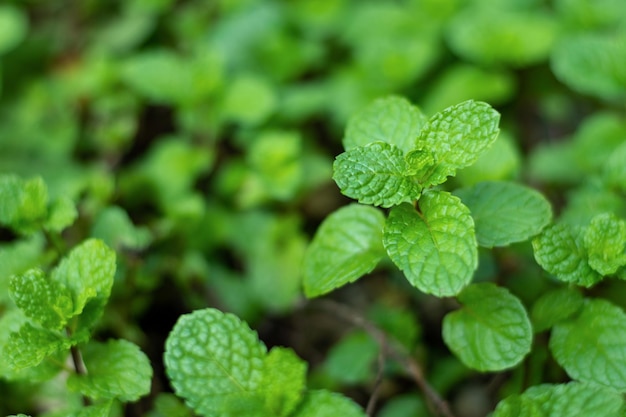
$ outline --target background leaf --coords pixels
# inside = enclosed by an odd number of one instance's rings
[[[532,336],[532,330],[529,318],[521,302],[506,289],[490,283],[483,283],[469,286],[459,294],[458,299],[463,306],[461,309],[448,314],[443,320],[443,338],[448,347],[469,367],[482,371],[495,371],[509,368],[519,363],[531,350]]]
[[[471,218],[468,208],[463,205],[460,200],[447,192],[439,191],[425,193],[419,204],[420,213],[408,203],[392,208],[385,226],[383,236],[383,244],[392,260],[405,274],[410,283],[422,291],[438,296],[450,296],[456,294],[471,281],[473,273],[477,266],[478,259],[473,220]]]
[[[364,411],[351,400],[339,394],[323,390],[313,390],[307,392],[303,402],[291,417],[327,417],[331,416],[354,417],[365,417]]]
[[[544,293],[538,298],[532,306],[531,317],[535,332],[539,332],[545,330],[577,313],[584,303],[582,295],[576,290],[569,288],[561,288]]]

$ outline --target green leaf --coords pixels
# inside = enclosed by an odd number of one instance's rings
[[[70,198],[58,198],[52,202],[48,210],[48,218],[45,223],[45,228],[50,231],[59,233],[69,226],[72,225],[78,216],[78,212],[74,203]]]
[[[81,347],[81,353],[87,370],[87,374],[71,374],[67,380],[68,388],[94,399],[118,399],[123,402],[134,401],[150,392],[152,370],[149,359],[136,345],[125,340],[111,340],[105,344],[93,342]]]
[[[123,208],[116,206],[112,206],[106,208],[100,212],[94,221],[91,232],[92,237],[100,239],[113,248],[122,249],[126,248],[134,250],[141,250],[146,248],[152,239],[150,232],[146,227],[138,227],[133,224],[127,213]]]
[[[492,417],[547,417],[593,416],[614,417],[622,416],[624,402],[619,393],[604,387],[576,382],[555,385],[545,384],[532,387],[520,395],[513,395],[501,401],[494,412]]]
[[[303,283],[306,296],[310,298],[324,294],[347,283],[354,281],[363,275],[372,271],[385,254],[382,244],[382,232],[385,220],[381,211],[376,208],[352,204],[341,208],[328,216],[318,229],[312,241],[305,254],[303,269]]]
[[[8,341],[4,347],[3,353],[6,355],[8,364],[11,369],[16,370],[35,366],[39,364],[47,357],[59,351],[69,348],[70,343],[58,334],[42,328],[36,327],[29,323],[24,323],[17,332],[11,333]]]
[[[0,200],[2,203],[0,206],[0,224],[6,225],[19,232],[25,233],[29,233],[38,229],[45,220],[47,216],[47,212],[48,194],[46,185],[40,177],[37,177],[29,180],[25,180],[13,175],[0,175]]]
[[[323,366],[324,371],[329,375],[332,380],[342,384],[353,385],[364,383],[374,378],[374,363],[378,355],[379,347],[377,343],[366,333],[362,331],[357,331],[348,335],[332,346],[328,353]]]
[[[626,392],[626,336],[626,314],[618,307],[605,300],[598,299],[587,301],[580,314],[573,319],[559,323],[553,327],[550,340],[550,348],[556,360],[573,379],[607,386],[622,392]]]
[[[252,330],[236,316],[213,309],[205,309],[181,316],[166,340],[165,362],[166,370],[176,394],[185,399],[188,405],[198,413],[206,417],[235,417],[233,410],[238,403],[263,391],[262,386],[266,349]]]
[[[583,286],[590,287],[601,280],[601,276],[589,266],[583,240],[583,234],[580,229],[563,223],[559,223],[547,227],[543,232],[532,241],[535,259],[545,270],[554,275],[560,280]]]
[[[472,187],[460,189],[454,192],[470,210],[475,223],[477,240],[479,245],[484,247],[505,246],[511,243],[523,241],[539,233],[550,222],[552,215],[550,203],[538,192],[522,185],[508,182],[481,182]]]
[[[383,233],[383,244],[392,260],[405,274],[410,283],[424,292],[438,296],[450,296],[456,294],[471,281],[473,273],[477,267],[478,257],[473,222],[468,208],[463,205],[460,200],[447,192],[433,191],[424,195],[420,201],[419,212],[408,203],[392,208]]]
[[[266,119],[274,112],[277,105],[277,98],[272,85],[265,79],[258,75],[251,75],[242,75],[235,79],[229,84],[229,88],[226,92],[222,106],[225,118],[246,125],[256,125],[261,123]]]
[[[506,369],[515,366],[530,352],[533,334],[529,318],[521,302],[506,289],[497,286],[491,283],[483,283],[469,286],[458,295],[459,302],[463,305],[461,309],[448,314],[443,320],[443,338],[448,347],[460,358],[463,363],[471,368],[483,371],[494,371]]]
[[[603,275],[609,275],[613,274],[622,266],[626,265],[626,221],[618,218],[613,214],[609,213],[604,213],[594,217],[585,232],[584,239],[584,244],[588,253],[589,265],[595,270]]]
[[[374,142],[386,142],[399,148],[405,153],[414,149],[418,135],[427,118],[419,109],[404,98],[396,96],[390,96],[376,99],[365,108],[355,114],[349,120],[343,140],[344,149],[348,150]]]
[[[295,411],[291,417],[328,417],[332,416],[351,417],[364,417],[366,416],[362,409],[351,400],[339,394],[330,392],[325,390],[314,390],[308,391],[300,407]]]
[[[375,142],[364,146],[353,148],[337,156],[333,166],[334,172],[333,178],[344,195],[356,199],[361,203],[385,207],[389,207],[406,202],[410,202],[418,199],[422,188],[408,173],[408,167],[401,149],[393,145],[383,142]]]
[[[25,37],[28,29],[28,22],[25,14],[19,9],[7,4],[5,4],[0,7],[0,56],[17,46]]]
[[[560,288],[543,294],[534,304],[531,311],[531,317],[535,332],[539,332],[550,328],[554,325],[569,318],[579,311],[583,304],[583,297],[579,292],[569,288]]]
[[[475,162],[482,153],[491,146],[498,136],[499,130],[498,126],[500,117],[499,113],[486,103],[469,100],[459,104],[449,107],[431,117],[428,122],[422,129],[417,144],[417,149],[426,149],[432,151],[436,163],[441,165],[446,175],[454,175],[457,169],[468,166]]]
[[[28,317],[40,324],[45,328],[56,330],[62,329],[72,315],[72,302],[69,294],[62,288],[58,288],[54,286],[40,269],[32,269],[19,276],[13,276],[10,282],[10,289],[12,298],[15,303],[24,313]]]
[[[150,417],[193,417],[193,412],[183,404],[182,400],[173,394],[169,393],[165,393],[161,392],[156,398],[154,402],[154,407],[155,413],[150,415]]]
[[[276,347],[273,347],[265,358],[264,363],[263,379],[261,384],[264,388],[265,400],[265,404],[271,415],[276,417],[287,416],[295,409],[302,399],[306,386],[306,376],[307,364],[294,353],[291,349]]]
[[[604,162],[603,176],[605,181],[610,187],[626,192],[626,164],[623,163],[626,159],[626,142],[612,152],[608,160]]]
[[[100,403],[84,407],[74,413],[70,414],[70,417],[107,417],[110,415],[110,411],[112,407],[112,401],[108,400]]]

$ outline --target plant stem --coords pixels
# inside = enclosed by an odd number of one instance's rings
[[[455,417],[446,401],[433,389],[425,378],[421,367],[409,353],[404,351],[397,343],[390,343],[392,340],[380,329],[357,312],[346,306],[331,300],[319,300],[314,304],[321,308],[365,330],[379,345],[384,352],[388,352],[389,356],[404,366],[407,371],[423,393],[429,406],[436,415],[444,417]]]
[[[87,375],[87,370],[82,359],[82,356],[77,346],[73,345],[70,349],[70,352],[75,371],[77,375]],[[83,394],[82,401],[84,406],[88,406],[91,405],[91,399],[84,395]],[[67,327],[66,332],[71,335],[71,330]]]

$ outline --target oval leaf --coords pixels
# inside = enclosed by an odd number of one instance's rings
[[[303,280],[304,290],[307,297],[313,297],[321,295],[355,280],[374,269],[385,253],[382,244],[382,231],[385,220],[383,214],[376,208],[352,204],[338,210],[327,217],[321,225],[318,230],[305,254],[303,272]]]
[[[466,366],[482,371],[495,371],[509,368],[518,364],[531,349],[532,337],[532,330],[529,318],[521,302],[507,290],[490,283],[482,283],[467,287],[458,297],[463,306],[460,310],[448,314],[443,320],[443,337],[446,344],[461,360]]]
[[[552,212],[550,204],[539,192],[528,187],[510,182],[486,181],[467,188],[456,190],[454,194],[461,198],[464,204],[469,208],[475,223],[477,240],[479,245],[484,247],[505,246],[511,243],[523,241],[539,233],[550,221],[552,217]]]
[[[421,213],[408,203],[392,208],[383,233],[383,244],[392,260],[405,274],[410,283],[424,292],[438,296],[450,296],[456,294],[471,281],[473,273],[477,266],[478,260],[473,221],[468,208],[463,205],[460,200],[447,192],[435,191],[426,194],[421,198],[419,206]]]

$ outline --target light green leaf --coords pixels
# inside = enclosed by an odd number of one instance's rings
[[[152,373],[150,362],[146,355],[134,344],[125,340],[111,340],[105,344],[92,342],[80,348],[87,372],[85,375],[77,374],[70,375],[67,382],[68,388],[94,399],[118,399],[123,402],[134,401],[150,392]]]
[[[539,233],[550,221],[552,217],[552,212],[550,204],[545,197],[535,190],[522,185],[508,182],[488,182],[480,182],[472,187],[460,189],[454,192],[470,210],[475,223],[477,243],[484,247],[505,246],[511,243],[523,241]]]
[[[434,191],[424,194],[420,202],[418,211],[408,203],[392,208],[383,233],[383,244],[392,260],[405,274],[410,283],[424,292],[438,296],[451,296],[456,294],[471,281],[473,273],[477,267],[478,257],[473,221],[468,208],[463,205],[460,200],[447,192]]]
[[[588,254],[590,266],[602,275],[609,275],[613,274],[622,266],[626,265],[626,221],[620,219],[611,213],[604,213],[594,217],[585,232],[584,239],[584,244]]]
[[[291,349],[274,347],[269,352],[264,361],[264,368],[261,386],[264,387],[265,403],[267,410],[275,417],[288,416],[296,407],[303,398],[306,387],[306,376],[307,364],[294,353]]]
[[[434,155],[435,162],[443,167],[446,175],[454,175],[457,169],[468,166],[475,162],[482,153],[491,146],[498,136],[499,130],[498,126],[500,117],[499,113],[486,103],[469,100],[459,104],[449,107],[431,117],[428,122],[422,129],[417,144],[417,149],[426,149],[431,151]]]
[[[186,403],[199,414],[208,417],[235,417],[237,403],[256,396],[265,388],[262,386],[266,349],[252,330],[236,316],[213,309],[205,309],[181,316],[166,340],[165,363],[166,371],[177,394],[185,399]]]
[[[499,402],[491,417],[546,417],[546,414],[543,412],[540,404],[527,396],[523,395],[512,395]]]
[[[47,357],[59,351],[69,348],[70,343],[58,334],[54,332],[34,326],[28,322],[23,324],[17,332],[11,333],[3,351],[6,356],[9,367],[13,370],[18,370],[38,365]]]
[[[626,392],[626,336],[626,314],[618,307],[605,300],[597,299],[588,301],[579,316],[567,321],[556,324],[553,328],[550,341],[550,348],[556,360],[573,379],[607,386],[622,392]]]
[[[590,287],[601,280],[601,276],[589,266],[583,240],[583,235],[580,229],[563,223],[559,223],[547,227],[543,232],[532,241],[536,261],[547,271],[563,281],[574,283],[581,286]]]
[[[45,328],[56,330],[62,329],[72,315],[72,302],[69,294],[62,288],[58,288],[54,286],[40,269],[32,269],[19,276],[12,276],[10,283],[10,289],[12,298],[15,303],[24,313],[28,317],[40,324]]]
[[[406,202],[410,202],[418,199],[422,188],[408,173],[408,167],[401,149],[384,142],[375,142],[364,146],[353,148],[337,156],[333,166],[334,172],[333,178],[344,195],[356,199],[361,203],[385,207],[389,207]]]
[[[48,210],[48,218],[45,223],[45,229],[55,232],[60,232],[69,226],[72,225],[78,216],[78,213],[75,205],[71,199],[67,198],[58,198],[52,202]]]
[[[133,224],[127,213],[123,208],[116,206],[112,206],[106,208],[100,212],[94,221],[91,232],[92,237],[100,239],[113,248],[140,250],[146,248],[149,244],[151,240],[151,235],[149,230],[144,227],[138,227]]]
[[[108,400],[100,403],[84,407],[72,414],[68,417],[109,417],[112,405],[112,401]]]
[[[626,159],[626,142],[612,152],[607,161],[605,161],[604,166],[603,174],[605,182],[611,187],[615,188],[624,192],[626,192],[626,165],[624,162]]]
[[[272,114],[277,106],[277,98],[272,85],[265,79],[257,75],[241,75],[230,83],[225,95],[222,107],[225,118],[247,125],[256,125],[261,123]]]
[[[14,175],[0,175],[0,200],[2,203],[0,206],[0,223],[10,227],[19,232],[29,233],[38,229],[45,220],[47,216],[47,212],[48,194],[46,185],[40,177],[38,177],[28,180],[24,180]]]
[[[366,333],[362,331],[357,331],[346,336],[332,346],[328,353],[323,366],[325,373],[329,375],[332,380],[342,384],[353,385],[364,383],[373,378],[374,374],[374,363],[378,355],[379,347],[377,343]]]
[[[19,9],[7,4],[5,4],[0,7],[0,56],[17,46],[22,41],[26,34],[28,29],[28,22],[25,14]]]
[[[443,320],[443,338],[448,347],[469,367],[482,371],[495,371],[509,368],[515,366],[530,352],[533,334],[529,318],[521,302],[506,289],[497,286],[491,283],[482,283],[469,286],[459,294],[458,299],[463,306],[461,309],[448,314]]]
[[[376,99],[365,108],[355,114],[349,120],[343,140],[344,149],[348,150],[374,142],[386,142],[399,148],[405,153],[415,148],[417,138],[422,127],[427,120],[426,116],[415,106],[404,98],[396,96],[390,96]]]
[[[325,390],[313,390],[307,392],[303,402],[291,417],[332,417],[336,416],[347,417],[364,417],[366,416],[362,409],[351,400],[339,394],[330,392]]]
[[[554,325],[573,316],[583,305],[583,297],[579,292],[569,288],[560,288],[543,294],[534,304],[531,311],[531,318],[535,332],[539,332],[550,328]]]
[[[306,296],[310,298],[324,294],[347,283],[352,282],[374,269],[385,253],[382,244],[382,235],[385,219],[380,210],[371,207],[352,204],[341,208],[328,216],[318,229],[312,241],[305,254],[303,269],[303,283]]]

